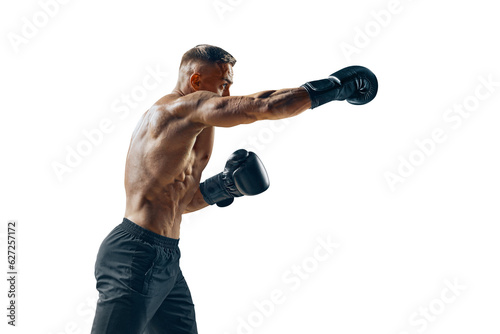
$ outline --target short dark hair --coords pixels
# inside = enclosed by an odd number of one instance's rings
[[[181,62],[181,66],[188,63],[192,61],[203,61],[211,63],[228,63],[234,67],[236,60],[231,54],[219,47],[206,44],[200,44],[189,50],[183,55]]]

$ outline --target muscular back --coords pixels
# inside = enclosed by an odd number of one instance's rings
[[[127,157],[125,170],[126,208],[125,216],[139,225],[161,234],[175,238],[179,236],[181,216],[198,188],[202,172],[209,160],[212,151],[214,134],[214,128],[190,121],[188,117],[183,117],[173,112],[171,106],[180,95],[172,94],[166,96],[159,101],[143,115],[133,133]]]

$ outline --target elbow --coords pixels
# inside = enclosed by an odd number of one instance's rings
[[[283,102],[273,98],[266,98],[261,107],[261,115],[262,119],[269,120],[277,120],[288,117],[286,114],[287,109]]]
[[[258,110],[258,114],[257,118],[260,120],[271,120],[276,119],[276,115],[277,113],[278,107],[276,103],[273,99],[269,98],[264,98],[266,99],[260,99],[263,101],[259,101],[259,105],[257,109]]]

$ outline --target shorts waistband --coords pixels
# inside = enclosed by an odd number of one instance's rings
[[[135,236],[149,243],[166,248],[174,248],[178,247],[179,239],[175,239],[166,237],[153,232],[142,227],[138,225],[126,218],[124,218],[122,223],[119,226],[126,231]]]

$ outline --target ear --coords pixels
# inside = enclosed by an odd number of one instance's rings
[[[200,90],[200,74],[198,73],[193,73],[190,78],[190,83],[193,90],[196,91]]]

